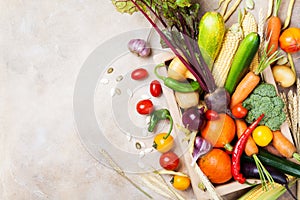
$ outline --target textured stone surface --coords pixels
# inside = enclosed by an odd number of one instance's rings
[[[0,16],[0,78],[1,104],[0,149],[1,164],[0,171],[1,182],[0,189],[0,198],[4,200],[9,199],[113,199],[130,195],[130,199],[140,199],[145,197],[113,171],[97,163],[84,149],[79,140],[74,122],[72,103],[74,86],[77,75],[83,63],[90,53],[101,43],[119,33],[142,27],[149,27],[142,17],[125,15],[117,13],[109,0],[102,1],[68,0],[41,1],[35,0],[26,1],[18,0],[2,1],[0,3],[1,12]]]

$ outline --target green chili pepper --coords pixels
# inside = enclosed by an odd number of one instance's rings
[[[153,132],[154,129],[160,120],[164,120],[168,119],[170,122],[170,127],[168,133],[164,138],[164,139],[168,138],[168,137],[171,133],[173,126],[173,120],[168,109],[159,109],[161,110],[156,110],[153,112],[152,112],[148,129],[149,132]]]
[[[173,90],[178,92],[187,93],[196,91],[200,89],[200,84],[196,81],[192,81],[187,83],[183,82],[180,82],[174,79],[169,77],[165,77],[158,74],[157,69],[163,66],[164,66],[164,64],[160,64],[155,67],[155,71],[154,72],[156,76],[160,79],[164,81],[165,86],[166,86]]]

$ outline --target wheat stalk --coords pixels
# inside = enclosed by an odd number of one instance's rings
[[[148,197],[148,198],[153,199],[152,196],[145,191],[140,187],[124,173],[124,171],[115,163],[111,157],[104,149],[100,149],[99,151],[103,156],[104,157],[106,162],[108,163],[110,167],[120,175],[128,181],[136,188]]]
[[[150,174],[145,174],[141,175],[142,179],[146,185],[147,186],[154,191],[166,197],[171,199],[184,200],[184,197],[183,197],[177,192],[168,185],[165,180],[159,173],[155,172]]]
[[[296,89],[294,90],[290,89],[287,93],[283,92],[280,93],[280,96],[284,102],[285,106],[284,111],[286,114],[287,118],[287,122],[292,133],[296,146],[298,151],[300,151],[300,101],[300,96],[299,98],[300,90],[300,79],[298,78],[297,77],[296,85]]]
[[[288,110],[288,106],[287,97],[285,93],[283,92],[279,93],[279,94],[284,103],[284,107],[283,110],[286,116],[286,122],[287,122],[289,127],[291,128],[292,126],[290,118],[290,115]]]

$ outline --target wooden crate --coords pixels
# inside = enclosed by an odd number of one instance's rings
[[[184,170],[186,170],[191,178],[192,182],[192,186],[196,199],[221,199],[225,195],[250,187],[246,184],[241,184],[235,181],[232,181],[228,183],[217,186],[212,185],[208,180],[207,177],[203,174],[198,166],[192,166],[190,165],[192,158],[191,154],[188,150],[189,147],[187,142],[179,142],[179,146],[183,151],[183,158],[185,163]],[[181,124],[181,111],[177,104],[172,90],[168,90],[163,94],[167,95],[168,102],[170,111],[174,119],[175,124]],[[263,1],[255,0],[255,10],[249,10],[249,12],[253,13],[258,22],[258,17],[260,9],[265,13],[268,8],[268,1]],[[215,0],[208,1],[200,0],[202,12],[213,10],[218,6],[219,1]],[[206,191],[201,190],[198,186],[201,181],[201,176],[208,181],[207,184],[214,190],[218,193],[218,196],[211,196],[209,189]],[[276,85],[270,68],[267,68],[263,74],[266,82]],[[281,128],[282,133],[291,141],[293,142],[293,139],[287,123],[284,123]],[[295,2],[293,17],[290,25],[296,24],[296,18],[300,19],[299,15],[300,13],[296,13],[296,10],[300,8],[300,2]],[[282,1],[281,8],[278,15],[284,19],[287,8],[289,1]],[[174,131],[178,141],[182,141],[185,136],[183,132],[176,126]],[[228,28],[232,23],[237,23],[237,12],[235,12],[230,19],[225,23]],[[238,9],[241,9],[245,7],[245,0],[240,5]],[[259,180],[253,179],[248,181],[254,183],[259,183]],[[228,6],[231,6],[234,1]],[[297,60],[296,64],[300,62]]]

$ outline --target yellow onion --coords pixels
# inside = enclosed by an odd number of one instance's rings
[[[184,80],[189,79],[196,80],[196,79],[192,74],[185,66],[180,60],[178,57],[175,57],[171,62],[168,68],[168,77],[172,78],[179,81],[186,81]]]
[[[295,73],[293,71],[289,66],[283,65],[277,65],[273,67],[272,66],[272,71],[275,81],[282,87],[286,88],[291,86],[295,83],[296,79]]]

